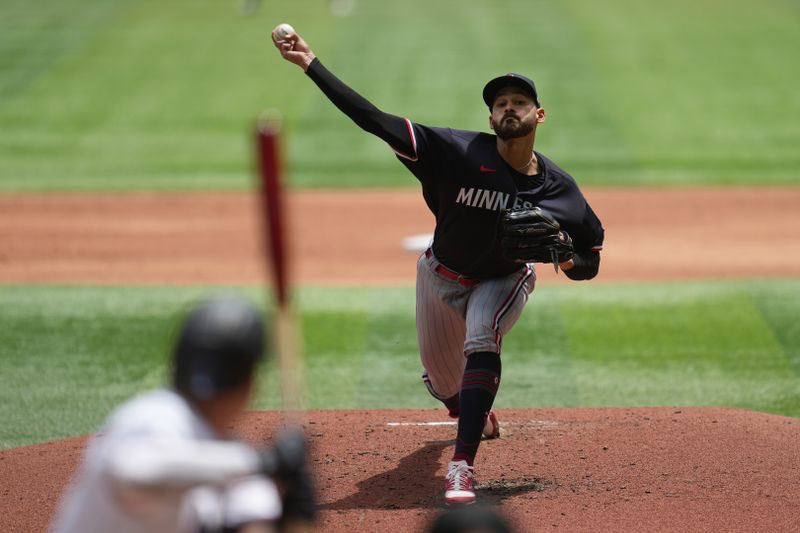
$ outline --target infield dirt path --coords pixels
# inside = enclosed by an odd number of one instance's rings
[[[634,409],[525,409],[500,411],[502,438],[483,444],[476,465],[480,499],[499,508],[512,519],[518,531],[742,531],[796,531],[800,520],[800,425],[796,419],[743,411],[709,408],[638,408]],[[0,195],[0,283],[115,284],[261,284],[267,279],[261,249],[257,201],[251,194],[191,194],[75,195]],[[605,225],[607,238],[598,282],[791,276],[800,275],[800,187],[758,189],[587,189],[587,196]],[[393,410],[389,411],[314,411],[306,425],[315,447],[312,458],[321,503],[320,531],[420,531],[440,508],[442,476],[453,445],[454,427],[420,423],[449,421],[442,410]],[[416,254],[401,250],[403,238],[432,230],[432,219],[416,190],[320,191],[293,193],[289,199],[292,253],[295,259],[293,282],[343,285],[412,284]],[[0,532],[45,531],[61,491],[79,461],[86,441],[85,437],[0,451]],[[273,432],[279,420],[275,412],[251,413],[236,426],[254,443]],[[539,283],[564,283],[550,268],[539,268]]]
[[[266,277],[261,245],[257,198],[248,193],[73,195],[0,195],[0,283],[198,284],[262,284]],[[598,282],[665,279],[797,276],[800,272],[800,188],[772,188],[758,189],[588,189],[585,193],[606,227],[606,240]],[[290,245],[295,264],[293,282],[343,285],[413,284],[416,254],[401,249],[406,236],[432,232],[433,220],[418,191],[405,189],[364,191],[303,191],[289,195]],[[556,280],[551,268],[538,268],[541,282]]]

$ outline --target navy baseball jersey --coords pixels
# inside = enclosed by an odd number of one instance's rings
[[[504,161],[497,150],[497,138],[493,134],[423,126],[404,118],[382,112],[331,73],[315,58],[306,72],[335,105],[363,129],[381,138],[389,144],[403,163],[421,182],[424,198],[436,221],[432,249],[437,259],[448,268],[466,277],[482,279],[506,276],[520,269],[520,265],[503,258],[498,237],[498,227],[502,209],[539,206],[552,213],[572,239],[575,248],[574,267],[564,273],[572,279],[589,279],[597,273],[604,234],[600,221],[586,201],[573,178],[540,153],[535,152],[539,171],[534,177],[517,172]]]
[[[429,127],[408,122],[414,153],[405,154],[396,150],[399,159],[421,182],[426,203],[437,219],[432,250],[442,263],[468,277],[481,278],[505,276],[519,269],[519,265],[503,258],[497,236],[500,214],[503,209],[539,206],[553,214],[572,239],[577,251],[599,251],[603,241],[603,228],[581,193],[573,178],[537,151],[539,173],[533,176],[522,174],[511,168],[500,156],[496,147],[496,136],[485,133]]]

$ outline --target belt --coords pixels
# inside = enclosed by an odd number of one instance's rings
[[[463,286],[471,287],[479,283],[480,279],[466,277],[450,269],[440,263],[434,268],[435,272],[446,278],[450,279],[457,282]],[[433,255],[430,248],[425,251],[425,257],[430,259]]]

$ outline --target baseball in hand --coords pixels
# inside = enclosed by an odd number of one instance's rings
[[[282,23],[277,26],[273,31],[273,33],[276,39],[281,41],[286,40],[289,34],[296,33],[294,29],[291,25],[286,23]]]

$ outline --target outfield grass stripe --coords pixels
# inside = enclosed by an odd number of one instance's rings
[[[503,344],[503,384],[497,399],[497,407],[540,407],[674,405],[716,405],[747,408],[800,417],[800,375],[797,368],[800,338],[796,317],[800,315],[800,280],[744,281],[577,285],[537,288],[522,318]],[[113,406],[137,392],[163,384],[167,371],[167,357],[178,314],[203,295],[234,291],[261,302],[265,293],[257,288],[148,287],[90,287],[0,286],[0,420],[0,447],[8,447],[94,431]],[[414,321],[414,288],[340,288],[306,287],[294,292],[303,333],[308,408],[339,408],[439,407],[421,385]],[[254,408],[280,407],[279,378],[272,365],[264,370]]]
[[[563,305],[560,291],[535,289],[524,314],[504,341],[502,358],[503,362],[502,392],[498,396],[495,404],[499,407],[531,406],[552,407],[574,407],[579,405],[579,392],[571,359],[571,349],[566,324],[569,319],[569,308]]]
[[[384,110],[431,125],[487,130],[488,114],[479,96],[486,79],[512,70],[535,77],[549,117],[537,137],[538,147],[586,184],[799,183],[797,146],[800,140],[800,69],[788,68],[800,43],[800,22],[795,4],[778,0],[765,0],[755,9],[743,0],[721,2],[609,0],[598,4],[582,1],[510,0],[499,5],[476,0],[359,2],[349,18],[334,17],[323,4],[304,2],[265,3],[253,16],[241,16],[234,1],[196,0],[190,2],[70,0],[32,2],[6,0],[0,24],[0,191],[87,190],[245,189],[252,186],[252,133],[254,118],[265,108],[279,108],[285,115],[291,182],[302,187],[417,185],[382,142],[364,133],[333,107],[300,70],[280,59],[267,35],[278,22],[290,20],[332,70]]]
[[[800,391],[791,391],[797,384],[797,378],[783,348],[751,296],[746,285],[732,284],[659,286],[614,294],[604,290],[605,298],[593,291],[597,301],[576,306],[569,325],[573,362],[580,383],[581,403],[593,405],[657,405],[685,403],[695,405],[715,404],[765,408],[767,399],[794,395],[795,401],[800,397]],[[600,316],[603,328],[597,326]]]
[[[52,69],[72,56],[81,53],[81,48],[91,41],[96,32],[118,13],[124,2],[103,0],[83,0],[79,10],[71,2],[43,2],[33,5],[26,0],[3,0],[0,23],[0,106],[13,104],[16,97],[23,94]]]
[[[794,371],[796,375],[800,376],[800,320],[800,302],[798,302],[798,294],[789,287],[779,283],[755,283],[750,286],[751,295],[763,318],[782,347],[788,363]]]
[[[0,134],[0,190],[37,190],[146,189],[249,188],[252,183],[252,134],[256,118],[263,109],[278,107],[286,114],[303,107],[314,88],[298,75],[293,82],[275,72],[277,64],[289,71],[272,47],[269,37],[273,17],[308,18],[309,6],[269,6],[250,18],[239,15],[233,1],[160,2],[150,0],[122,3],[106,17],[88,15],[79,25],[65,17],[66,31],[81,36],[80,53],[38,68],[36,84],[10,101],[0,101],[0,121],[6,126]],[[331,16],[310,19],[303,27],[317,36],[316,46],[324,54],[328,34],[336,28],[336,20]],[[16,48],[35,49],[39,39],[47,38],[48,27],[34,27],[9,54],[16,54]],[[63,0],[61,9],[79,14],[97,7],[82,0]],[[39,15],[38,5],[27,3],[15,23],[24,26]]]
[[[4,421],[0,433],[0,448],[69,436],[94,430],[115,405],[139,391],[164,384],[166,372],[165,357],[175,324],[175,318],[187,304],[210,291],[196,288],[168,289],[157,288],[145,289],[85,287],[25,287],[3,286],[0,290],[0,420]]]
[[[360,391],[360,370],[364,368],[366,355],[370,350],[367,341],[369,334],[369,317],[367,313],[341,310],[337,312],[303,312],[302,326],[304,333],[304,362],[306,369],[306,400],[310,406],[324,407],[334,400],[354,408],[356,398]]]
[[[797,87],[792,80],[797,74],[786,68],[789,51],[798,47],[798,19],[786,3],[778,0],[763,2],[756,12],[743,0],[723,3],[682,0],[668,4],[627,0],[617,1],[614,9],[587,10],[584,2],[574,0],[566,2],[586,38],[593,62],[604,75],[597,83],[607,96],[605,107],[618,118],[620,141],[631,145],[641,166],[649,169],[670,168],[677,174],[699,168],[716,169],[721,173],[714,181],[726,182],[725,172],[741,168],[756,172],[755,160],[747,156],[754,144],[763,144],[761,163],[796,171],[799,162],[795,148],[800,131],[796,120],[800,115]],[[742,128],[736,113],[732,109],[750,109],[754,116],[746,128]],[[787,116],[795,117],[794,121],[782,121]],[[636,90],[630,90],[634,81]]]
[[[357,408],[370,408],[376,402],[386,407],[437,407],[439,403],[429,396],[421,380],[422,368],[418,353],[415,320],[412,307],[410,314],[406,309],[400,308],[394,314],[382,313],[373,315],[370,321],[363,367],[359,368],[360,380],[356,404]],[[377,299],[381,296],[377,293],[373,296]]]

